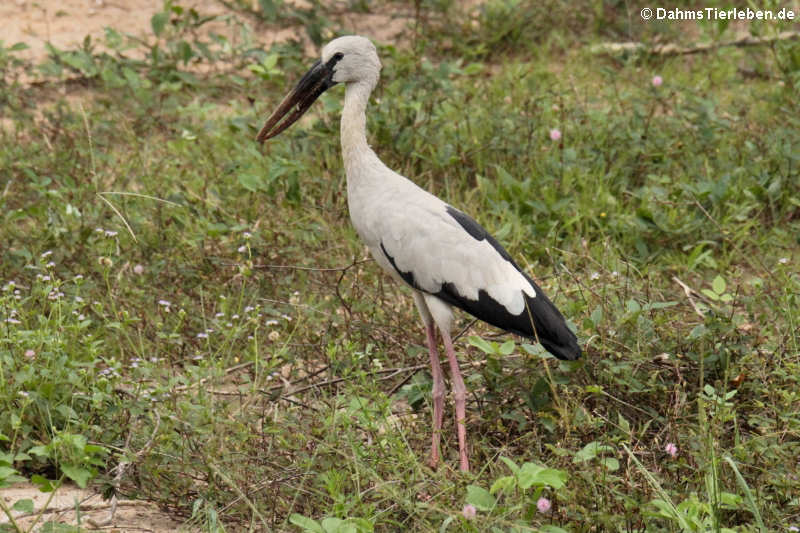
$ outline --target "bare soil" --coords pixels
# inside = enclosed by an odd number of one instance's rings
[[[51,494],[39,492],[37,487],[27,483],[22,483],[9,488],[0,490],[0,497],[8,507],[20,500],[31,499],[34,503],[34,513],[14,512],[15,521],[25,532],[35,523],[37,529],[46,522],[54,522],[75,525],[79,523],[77,513],[80,509],[80,525],[88,530],[108,529],[122,533],[144,532],[163,533],[173,532],[181,530],[181,523],[174,520],[151,503],[141,501],[119,500],[113,519],[109,523],[111,503],[103,500],[100,495],[89,489],[81,489],[75,485],[67,484],[61,487],[55,494],[40,519],[36,519]],[[0,518],[0,524],[8,522],[8,518],[4,514]]]

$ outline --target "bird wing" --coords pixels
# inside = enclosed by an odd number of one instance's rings
[[[380,230],[382,251],[405,281],[415,288],[434,295],[446,288],[462,298],[477,301],[481,290],[510,312],[516,314],[523,312],[525,305],[523,293],[535,298],[537,291],[531,283],[522,273],[502,246],[471,218],[443,202],[431,205],[405,204],[397,216],[402,217],[402,221],[392,221],[390,217],[383,219],[386,226]]]
[[[405,202],[391,215],[382,217],[376,229],[380,237],[380,251],[403,280],[414,288],[435,296],[470,313],[485,322],[532,339],[539,340],[547,350],[562,359],[576,359],[580,354],[577,340],[559,311],[530,277],[523,273],[507,252],[488,232],[469,216],[436,198],[427,196],[417,203]]]

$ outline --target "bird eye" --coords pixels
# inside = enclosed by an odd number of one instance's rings
[[[342,52],[338,52],[332,57],[337,61],[342,59],[344,55]]]

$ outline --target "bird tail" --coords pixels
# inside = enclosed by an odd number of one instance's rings
[[[537,285],[530,279],[537,293],[533,298],[525,295],[526,309],[530,331],[525,331],[527,337],[537,341],[549,352],[559,359],[564,360],[577,360],[581,355],[581,350],[578,344],[576,335],[570,330],[562,314]]]

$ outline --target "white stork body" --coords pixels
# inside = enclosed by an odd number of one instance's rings
[[[346,83],[345,101],[341,122],[341,142],[347,181],[349,211],[353,225],[378,264],[396,279],[412,287],[417,306],[426,328],[426,338],[432,365],[434,420],[431,463],[435,467],[439,459],[439,440],[443,411],[444,381],[438,355],[434,324],[439,329],[448,358],[453,386],[459,442],[460,468],[465,471],[469,469],[466,445],[465,400],[466,391],[450,337],[454,305],[493,325],[541,342],[546,349],[561,359],[575,359],[581,355],[575,335],[569,330],[561,314],[533,281],[516,264],[505,250],[475,221],[387,167],[368,146],[366,135],[366,105],[379,77],[380,64],[374,45],[365,37],[349,36],[336,39],[324,47],[322,57],[297,85],[268,120],[258,137],[262,141],[278,134],[301,116],[322,92],[336,83]],[[292,115],[278,126],[279,120],[290,111]]]

